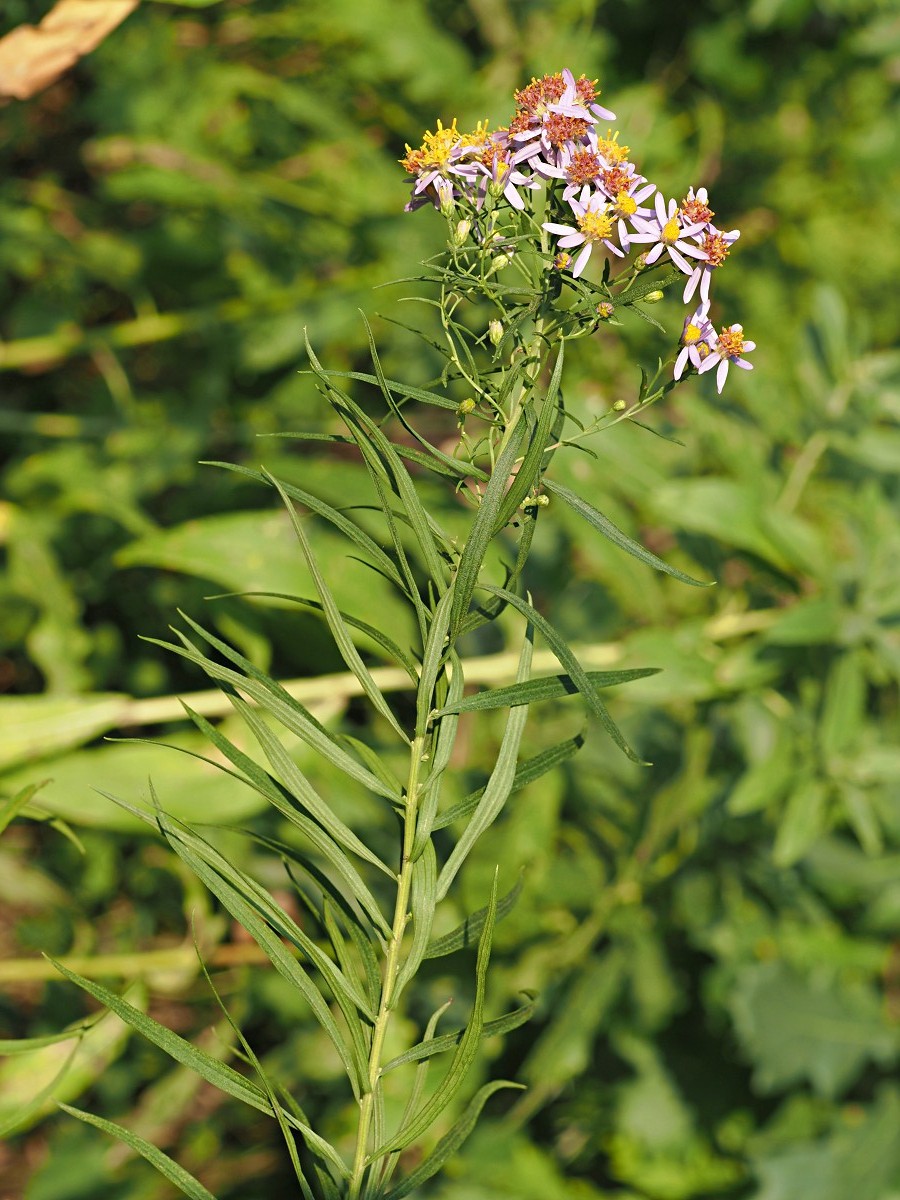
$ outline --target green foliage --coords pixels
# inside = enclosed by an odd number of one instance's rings
[[[51,92],[0,111],[7,157],[0,194],[4,459],[1,746],[6,800],[48,777],[0,839],[3,939],[4,1037],[53,1036],[87,1012],[75,989],[22,981],[28,920],[53,917],[70,954],[125,956],[106,992],[146,977],[153,1004],[192,1042],[215,1012],[184,936],[192,917],[218,983],[271,1080],[293,1087],[343,1152],[352,1136],[337,1052],[306,1006],[259,959],[227,962],[230,921],[140,820],[91,789],[136,798],[148,773],[176,822],[199,823],[306,933],[276,859],[309,852],[312,817],[297,797],[341,793],[339,818],[386,862],[392,847],[377,839],[396,787],[379,778],[383,805],[362,793],[375,772],[351,739],[375,733],[387,772],[403,770],[386,721],[361,730],[357,683],[330,642],[312,577],[263,469],[317,517],[303,525],[343,622],[366,609],[382,641],[350,627],[365,666],[400,722],[409,715],[402,694],[380,673],[417,630],[386,616],[391,582],[347,556],[380,550],[401,581],[425,529],[379,525],[369,506],[408,469],[451,542],[463,532],[461,510],[423,483],[422,461],[445,467],[455,414],[434,401],[439,356],[422,356],[397,324],[373,322],[383,382],[402,414],[428,404],[415,444],[395,419],[388,476],[350,462],[348,447],[252,436],[300,426],[337,439],[347,431],[302,376],[304,324],[332,381],[355,399],[359,429],[389,407],[356,307],[373,312],[372,289],[435,251],[434,224],[402,213],[401,146],[460,97],[461,120],[501,116],[499,97],[529,75],[567,62],[593,76],[664,187],[708,184],[721,226],[744,231],[719,287],[759,346],[756,371],[719,400],[703,380],[644,419],[678,446],[625,422],[553,463],[553,479],[672,569],[718,586],[688,589],[615,547],[548,486],[525,583],[584,667],[592,695],[606,673],[660,669],[602,697],[617,725],[653,768],[616,761],[566,696],[535,709],[506,807],[479,840],[433,933],[445,938],[485,906],[497,861],[504,892],[528,859],[523,892],[496,931],[483,1029],[506,1030],[504,1046],[485,1039],[491,1078],[524,1078],[529,1092],[497,1095],[458,1157],[451,1119],[427,1143],[447,1169],[420,1189],[442,1200],[698,1196],[888,1200],[900,1187],[896,1149],[897,937],[900,921],[897,718],[898,472],[897,242],[895,31],[878,3],[767,3],[663,12],[659,6],[282,4],[146,5]],[[212,1095],[125,1027],[94,1057],[84,1040],[57,1090],[36,1046],[5,1093],[45,1125],[12,1135],[1,1151],[9,1188],[33,1200],[162,1197],[167,1186],[125,1150],[96,1150],[100,1134],[48,1116],[52,1094],[136,1129],[221,1198],[289,1194],[296,1178],[267,1118]],[[447,1068],[475,998],[466,948],[422,963],[425,998],[385,1053],[388,1062],[433,1038],[452,1038],[442,1053],[390,1071],[384,1118],[396,1128],[414,1070]],[[292,725],[249,728],[189,695],[189,707],[224,739],[216,749],[169,708],[136,708],[203,687],[198,654],[221,670],[342,679],[283,707]],[[637,387],[624,355],[604,332],[567,349],[565,401],[587,427]],[[176,657],[150,641],[179,606],[245,660],[225,667],[211,648]],[[511,685],[522,632],[508,607],[491,628],[469,630],[465,661],[513,646],[498,675],[469,676],[487,690]],[[487,779],[453,765],[433,836],[477,811]],[[503,727],[488,707],[460,717],[475,762],[493,762]],[[658,334],[627,309],[618,330],[648,362]],[[335,898],[334,939],[364,977],[363,950]],[[100,744],[100,734],[148,732],[189,752]],[[223,772],[226,743],[257,764],[256,791]],[[503,1017],[522,988],[539,993],[532,1022],[517,1032]],[[457,1033],[421,1032],[452,992]],[[18,3],[0,16],[3,32],[48,7]],[[60,813],[75,827],[86,854],[46,824]],[[235,458],[257,481],[194,464]],[[225,589],[281,593],[203,603],[202,596]],[[567,683],[536,645],[534,675]],[[250,820],[260,841],[239,843],[225,826]],[[652,311],[675,334],[677,297]],[[222,1031],[205,1052],[219,1061],[232,1043]],[[490,1084],[476,1067],[465,1102]],[[271,756],[293,776],[273,788]],[[166,969],[142,955],[177,950]],[[317,763],[309,738],[333,757]]]

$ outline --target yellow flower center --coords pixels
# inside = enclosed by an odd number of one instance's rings
[[[742,330],[723,327],[717,341],[716,348],[721,357],[738,358],[742,356],[743,352],[744,338]]]
[[[633,197],[624,191],[620,191],[616,197],[615,204],[615,209],[618,214],[622,216],[630,216],[636,212],[637,204]]]
[[[599,241],[610,236],[613,226],[613,218],[605,212],[597,212],[589,210],[578,221],[579,228],[589,241]]]
[[[701,329],[692,323],[688,324],[683,334],[683,345],[692,345],[698,342],[701,337]]]
[[[430,170],[443,171],[449,164],[451,152],[461,138],[454,119],[450,127],[445,128],[438,119],[436,132],[426,131],[420,149],[414,150],[407,144],[407,155],[399,161],[409,173],[422,174]]]
[[[614,134],[608,129],[606,139],[598,139],[597,151],[611,167],[627,159],[630,147],[618,144],[618,130]]]
[[[671,217],[663,227],[661,236],[663,241],[667,244],[672,244],[676,242],[680,235],[681,229],[677,217]]]

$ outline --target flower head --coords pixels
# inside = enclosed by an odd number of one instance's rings
[[[704,302],[689,317],[685,318],[680,341],[681,349],[675,361],[673,376],[676,380],[680,378],[688,362],[698,371],[703,361],[709,354],[716,337],[713,327],[708,318],[709,302]]]
[[[599,191],[589,194],[586,187],[579,201],[573,198],[570,203],[577,220],[577,227],[545,222],[542,227],[549,232],[560,237],[559,249],[569,249],[579,245],[583,247],[575,259],[572,273],[575,278],[582,273],[595,246],[601,243],[616,256],[623,257],[623,252],[609,240],[615,226],[615,217],[610,211],[606,198]]]
[[[729,327],[723,327],[719,335],[713,334],[712,350],[698,368],[698,373],[704,373],[718,364],[716,376],[718,393],[722,392],[729,368],[732,363],[744,370],[753,370],[753,364],[745,361],[743,355],[755,349],[756,343],[744,338],[742,325],[734,324]]]
[[[630,241],[642,243],[654,243],[646,255],[646,265],[652,265],[665,251],[680,270],[689,275],[693,274],[694,268],[685,258],[685,254],[705,261],[706,253],[685,239],[697,233],[703,228],[702,224],[686,222],[681,215],[675,200],[670,198],[667,208],[660,192],[655,195],[655,214],[651,220],[635,216],[632,221],[639,231],[630,235]]]
[[[693,223],[708,224],[715,214],[708,206],[708,193],[705,187],[698,188],[696,195],[692,186],[679,206],[679,210],[686,221]]]
[[[722,264],[729,253],[731,245],[740,237],[740,231],[736,229],[726,233],[718,230],[711,222],[695,237],[705,255],[705,261],[694,268],[684,290],[683,299],[685,303],[690,302],[699,283],[700,296],[703,301],[708,301],[711,276],[713,271]]]

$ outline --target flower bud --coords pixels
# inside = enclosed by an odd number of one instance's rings
[[[476,402],[472,397],[468,397],[462,401],[457,408],[457,417],[463,418],[475,410],[476,406]]]
[[[608,301],[601,301],[595,308],[600,319],[607,320],[612,317],[615,310],[614,305]]]
[[[657,289],[648,293],[642,298],[644,303],[652,304],[657,303],[664,298],[664,294],[662,290]]]
[[[499,319],[494,319],[489,322],[488,333],[489,339],[494,346],[498,346],[502,340],[504,333],[504,329],[502,324]]]
[[[440,200],[440,210],[445,216],[449,217],[453,215],[456,206],[454,201],[452,188],[450,185],[440,186],[438,188]]]
[[[492,262],[489,273],[499,272],[509,264],[510,260],[510,256],[506,254],[500,254],[495,256]]]
[[[614,411],[619,412],[623,412],[627,407],[627,403],[623,400],[619,400],[614,403],[612,407]]]
[[[635,266],[637,270],[641,271],[647,266],[647,253],[642,253],[635,259]]]
[[[452,244],[457,247],[462,246],[466,241],[471,230],[472,224],[469,219],[462,219],[457,224],[452,236]]]

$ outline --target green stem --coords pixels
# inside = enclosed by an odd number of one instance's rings
[[[381,1072],[381,1060],[385,1038],[395,997],[394,993],[401,962],[401,949],[409,917],[409,905],[414,864],[412,854],[416,829],[420,771],[428,735],[420,735],[412,742],[404,821],[402,858],[398,876],[397,891],[391,937],[387,952],[380,1004],[373,1030],[365,1091],[361,1099],[357,1141],[347,1200],[359,1200],[366,1168],[368,1143]]]

